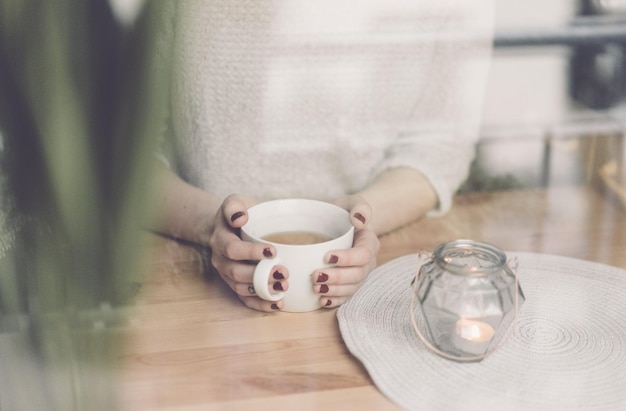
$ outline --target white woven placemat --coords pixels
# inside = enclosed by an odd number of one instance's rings
[[[444,359],[427,349],[417,337],[410,322],[409,309],[411,290],[410,284],[418,263],[418,255],[403,256],[375,269],[358,292],[337,311],[341,333],[348,348],[364,365],[379,390],[400,406],[408,410],[626,410],[626,270],[576,259],[556,256],[524,253],[507,253],[509,258],[517,256],[519,263],[519,280],[526,297],[512,335],[495,353],[478,363],[460,363]]]

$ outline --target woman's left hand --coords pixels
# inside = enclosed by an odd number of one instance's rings
[[[341,305],[353,294],[357,291],[371,270],[375,269],[377,256],[380,247],[380,243],[376,234],[369,226],[372,216],[372,210],[367,202],[357,195],[352,195],[338,199],[335,203],[350,212],[350,220],[355,228],[353,247],[346,250],[337,250],[329,252],[325,257],[325,261],[335,266],[317,270],[313,275],[314,289],[316,293],[320,295],[320,303],[322,307],[331,308]]]

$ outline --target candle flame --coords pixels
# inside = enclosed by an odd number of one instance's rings
[[[495,333],[493,328],[489,324],[479,321],[462,318],[457,321],[456,328],[456,333],[462,338],[469,341],[478,342],[485,342],[491,340]]]

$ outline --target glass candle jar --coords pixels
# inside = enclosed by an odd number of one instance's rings
[[[515,273],[509,266],[504,251],[490,244],[468,240],[456,240],[438,246],[434,251],[430,260],[421,266],[414,290],[419,306],[411,309],[421,311],[426,328],[420,336],[427,335],[435,350],[449,358],[463,360],[479,360],[495,349],[505,334],[516,314],[516,311],[525,299]]]

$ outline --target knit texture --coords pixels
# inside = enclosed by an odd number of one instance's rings
[[[473,156],[481,112],[482,97],[490,54],[492,7],[491,1],[442,0],[427,2],[400,0],[227,0],[193,1],[175,2],[171,43],[173,55],[172,104],[170,135],[174,143],[173,163],[183,179],[221,197],[237,192],[262,200],[290,197],[330,199],[362,189],[387,168],[406,166],[424,173],[439,195],[439,208],[432,213],[446,212],[454,192],[465,179]]]
[[[342,338],[350,352],[361,361],[379,390],[404,410],[430,410],[437,411],[460,410],[478,411],[487,410],[522,411],[533,410],[570,411],[626,410],[626,324],[623,314],[626,310],[626,270],[579,259],[553,255],[513,252],[506,252],[509,260],[517,259],[519,263],[519,282],[526,298],[519,311],[517,319],[510,327],[511,334],[491,355],[479,362],[465,363],[448,360],[429,350],[418,337],[412,325],[410,306],[412,294],[411,281],[415,276],[420,260],[418,255],[405,255],[378,267],[372,271],[360,289],[338,309],[337,316]],[[422,331],[428,332],[419,308],[415,308],[415,318]]]

